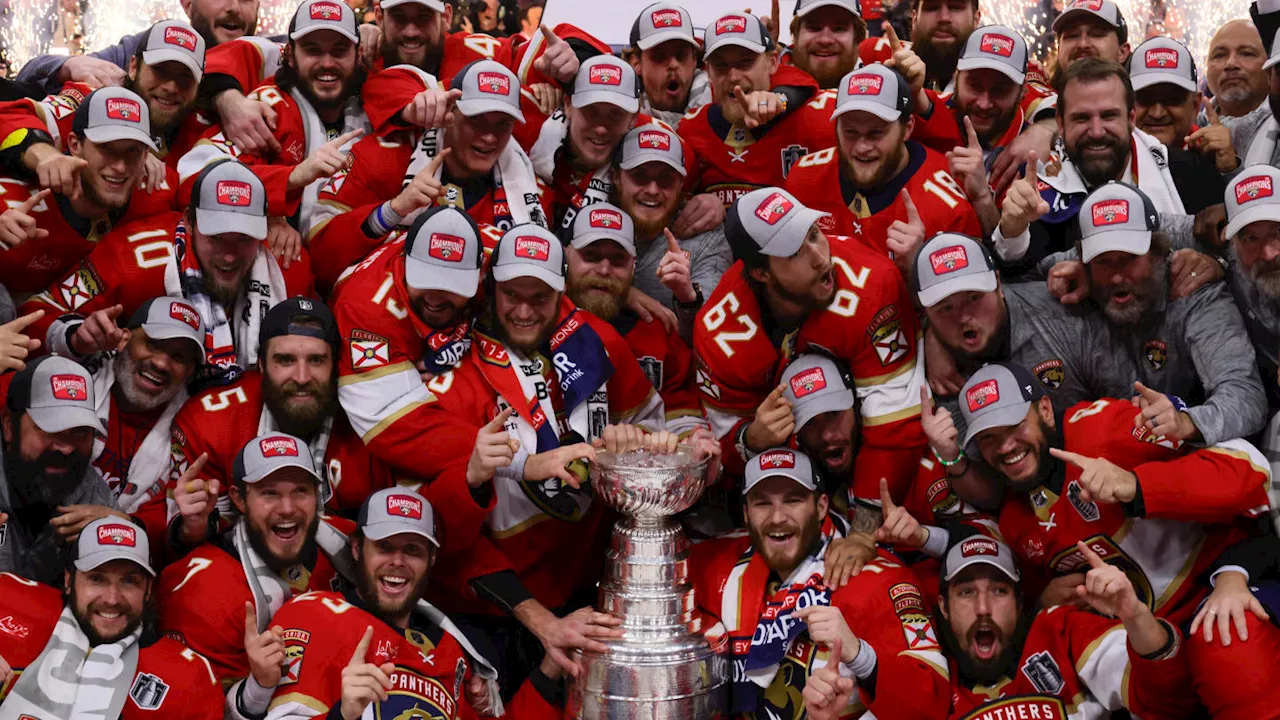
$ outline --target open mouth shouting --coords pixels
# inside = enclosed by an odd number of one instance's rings
[[[998,657],[1001,650],[1001,644],[999,635],[994,626],[984,624],[971,631],[970,646],[975,657],[983,661],[991,661]]]
[[[409,577],[401,571],[390,571],[379,576],[377,580],[378,591],[379,595],[390,600],[404,602],[412,588],[412,584]]]

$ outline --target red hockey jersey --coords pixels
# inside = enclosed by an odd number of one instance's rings
[[[118,498],[124,492],[132,493],[136,491],[127,480],[136,453],[168,406],[162,406],[150,411],[133,413],[122,411],[117,401],[112,400],[106,425],[107,433],[102,439],[102,449],[93,460],[93,465],[99,469],[104,480]],[[163,557],[161,549],[167,546],[166,534],[167,516],[165,497],[166,477],[161,477],[164,468],[157,467],[147,476],[160,479],[148,491],[148,498],[132,515],[146,530],[154,555]]]
[[[963,681],[953,660],[951,667],[953,705],[948,718],[970,720],[1007,720],[1033,718],[1040,720],[1091,720],[1112,717],[1112,711],[1127,709],[1136,717],[1158,719],[1184,718],[1196,704],[1185,650],[1179,645],[1173,656],[1160,660],[1145,660],[1132,650],[1121,622],[1066,605],[1043,609],[1035,618],[1026,637],[1016,675],[989,686],[969,686]]]
[[[1007,495],[999,514],[999,529],[1005,541],[1024,563],[1031,596],[1040,594],[1033,581],[1080,571],[1087,563],[1074,544],[1083,540],[1106,561],[1127,572],[1139,597],[1159,616],[1178,624],[1188,621],[1206,590],[1196,580],[1223,550],[1244,536],[1232,523],[1241,516],[1255,516],[1268,510],[1269,464],[1255,448],[1238,439],[1199,449],[1134,428],[1133,417],[1140,411],[1126,400],[1106,399],[1075,405],[1064,414],[1064,448],[1087,456],[1104,458],[1138,476],[1142,513],[1133,517],[1120,505],[1084,501],[1080,494],[1080,469],[1069,464],[1059,493],[1043,486],[1028,494]]]
[[[786,189],[807,206],[829,214],[818,222],[820,229],[830,234],[851,236],[879,253],[888,254],[886,240],[888,228],[896,221],[907,222],[906,204],[899,194],[904,190],[909,194],[925,229],[925,240],[940,232],[957,232],[976,238],[982,238],[982,230],[976,213],[960,185],[950,176],[947,158],[914,142],[908,142],[908,163],[905,169],[878,191],[866,193],[845,185],[841,177],[839,151],[835,146],[807,155],[799,160],[787,178]]]
[[[839,608],[854,635],[875,648],[878,664],[873,694],[856,687],[849,706],[839,715],[843,718],[858,718],[869,712],[878,717],[942,717],[949,702],[949,673],[924,598],[912,574],[886,551],[880,553],[842,588],[830,590],[830,605]],[[745,676],[746,657],[766,602],[770,571],[762,557],[752,551],[749,538],[741,535],[708,540],[693,546],[688,564],[704,632],[713,638],[727,636],[736,679]],[[828,649],[814,644],[805,631],[792,642],[771,685],[763,691],[759,710],[743,718],[767,717],[794,720],[806,717],[802,694],[809,675],[830,662]]]
[[[958,146],[968,145],[968,138],[962,123],[956,121],[954,110],[954,95],[950,93],[940,93],[926,89],[932,103],[932,110],[928,116],[916,115],[916,123],[910,138],[940,153],[946,153]],[[1026,84],[1025,90],[1008,128],[1001,136],[988,143],[988,148],[1007,147],[1030,123],[1030,119],[1045,99],[1053,94],[1036,84]]]
[[[785,334],[768,319],[747,280],[741,261],[731,266],[695,320],[693,344],[697,364],[697,382],[712,429],[722,441],[727,471],[741,473],[744,459],[736,447],[738,430],[752,419],[757,407],[777,384],[782,369],[795,355],[820,348],[845,365],[853,376],[861,405],[861,445],[850,488],[857,497],[879,500],[879,478],[887,478],[894,497],[903,498],[926,443],[919,421],[919,388],[923,382],[923,364],[917,362],[918,322],[911,298],[896,267],[887,258],[846,237],[829,236],[836,292],[828,308],[810,314],[797,330]]]
[[[119,720],[148,720],[158,717],[170,717],[197,720],[218,720],[223,717],[223,692],[207,659],[169,638],[162,638],[139,648],[136,672]],[[0,655],[14,672],[13,676],[0,684],[0,705],[5,700],[25,669],[39,657],[53,632],[64,607],[62,594],[53,588],[7,573],[0,573],[0,634],[4,639]]]
[[[658,320],[641,321],[626,311],[611,323],[617,331],[623,336],[644,373],[664,401],[667,430],[683,435],[691,433],[695,428],[707,426],[702,410],[700,397],[693,384],[693,359],[691,349],[676,331],[670,331]]]
[[[278,684],[266,716],[267,720],[297,720],[321,716],[341,704],[343,671],[352,658],[367,628],[373,627],[374,634],[364,659],[376,665],[394,663],[388,698],[365,710],[367,716],[378,718],[443,718],[467,720],[479,717],[464,693],[473,673],[472,662],[454,636],[415,614],[411,628],[394,628],[360,607],[358,597],[330,592],[312,592],[297,596],[282,607],[272,620],[284,628],[287,667],[283,680]],[[515,720],[557,720],[563,713],[526,682],[506,709],[505,717]]]

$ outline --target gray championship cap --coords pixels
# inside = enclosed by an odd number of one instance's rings
[[[315,468],[310,449],[304,441],[294,436],[279,432],[271,432],[259,436],[249,441],[236,456],[233,468],[233,481],[251,484],[258,482],[279,471],[288,468],[295,468],[301,470],[315,479],[318,484],[323,480]]]
[[[808,208],[787,191],[776,187],[768,187],[755,190],[738,197],[729,209],[725,229],[726,235],[732,235],[732,244],[753,246],[758,253],[776,257],[790,257],[799,251],[811,227],[827,214],[820,211]]]
[[[648,162],[663,162],[677,170],[681,176],[685,176],[683,148],[680,137],[674,132],[656,124],[651,123],[634,128],[627,133],[620,145],[620,157],[618,165],[621,170],[630,170]]]
[[[1280,186],[1280,171],[1268,164],[1257,164],[1245,168],[1229,183],[1225,195],[1227,223],[1224,234],[1229,240],[1251,223],[1265,220],[1280,222],[1280,195],[1276,194]]]
[[[981,368],[970,377],[963,387],[959,398],[961,412],[967,428],[963,444],[967,447],[983,430],[1017,425],[1025,419],[1033,402],[1044,395],[1043,386],[1026,369],[1011,363],[992,363]]]
[[[757,17],[748,13],[732,13],[720,17],[706,26],[704,33],[704,56],[708,57],[717,50],[727,46],[739,46],[755,53],[762,53],[773,48],[772,38],[763,24]]]
[[[682,7],[673,3],[662,2],[651,5],[643,9],[632,26],[629,43],[643,51],[670,40],[681,40],[689,43],[696,48],[700,47],[694,33],[694,27],[690,14]]]
[[[1156,37],[1142,43],[1130,56],[1129,67],[1130,80],[1135,91],[1159,84],[1172,84],[1191,92],[1198,92],[1199,88],[1197,73],[1194,61],[1186,46],[1175,40],[1165,37]]]
[[[12,411],[27,413],[38,427],[46,433],[55,434],[74,428],[87,427],[105,437],[106,430],[97,415],[92,376],[82,365],[68,358],[59,356],[44,356],[33,361],[28,361],[26,367],[12,376],[7,395],[7,408]]]
[[[162,340],[180,338],[192,341],[196,347],[198,355],[203,363],[205,352],[204,342],[205,332],[201,316],[193,305],[182,297],[160,296],[147,301],[134,312],[126,327],[130,329],[141,327],[147,337],[153,340]]]
[[[202,78],[206,47],[205,41],[189,23],[177,20],[164,20],[152,25],[146,37],[142,58],[145,65],[152,66],[166,62],[174,61],[185,65],[192,73],[198,83]]]
[[[229,233],[242,233],[258,240],[264,240],[267,235],[267,222],[266,193],[262,181],[246,166],[235,160],[224,160],[209,164],[200,172],[193,186],[193,201],[195,205],[195,219],[199,231],[207,235],[217,235]]]
[[[823,7],[834,7],[845,9],[861,22],[863,20],[859,0],[799,0],[796,4],[794,17],[803,17],[816,10]]]
[[[1265,71],[1280,63],[1280,28],[1275,32],[1271,46],[1271,54],[1262,66]]]
[[[990,25],[977,28],[971,33],[961,54],[956,67],[960,71],[979,69],[989,69],[998,71],[1005,75],[1017,85],[1023,85],[1028,62],[1027,44],[1021,34],[1006,25]]]
[[[515,226],[507,231],[500,240],[491,265],[494,278],[499,283],[522,277],[531,277],[541,280],[558,292],[563,292],[565,284],[565,257],[561,242],[547,230],[535,224],[529,223]]]
[[[847,383],[840,369],[830,357],[818,354],[803,354],[796,357],[784,370],[781,380],[785,386],[784,397],[791,404],[797,433],[814,417],[827,412],[839,412],[852,409],[855,404],[854,391]]]
[[[629,113],[635,113],[639,107],[640,86],[634,71],[630,64],[615,55],[598,55],[582,63],[576,75],[572,93],[569,99],[573,107],[580,108],[597,103],[606,103],[614,105]]]
[[[753,487],[764,479],[776,476],[789,478],[808,490],[817,491],[817,485],[810,459],[804,452],[780,447],[766,450],[747,462],[744,477],[743,495],[748,494]]]
[[[1007,545],[987,536],[975,534],[958,539],[945,554],[942,573],[942,579],[949,582],[966,569],[975,565],[984,564],[997,568],[1013,582],[1020,582],[1020,575],[1011,551]]]
[[[605,239],[617,242],[634,258],[637,253],[634,241],[634,228],[632,219],[621,208],[606,202],[588,204],[578,211],[572,223],[570,244],[576,249],[581,249],[596,241]]]
[[[149,541],[146,532],[133,522],[114,516],[110,516],[91,521],[80,533],[76,546],[75,569],[84,572],[91,571],[111,561],[124,560],[135,563],[152,576],[156,575],[150,563]]]
[[[378,5],[385,11],[398,6],[409,4],[418,4],[440,13],[444,13],[446,8],[444,0],[382,0]]]
[[[381,540],[403,533],[419,535],[438,547],[440,542],[436,539],[433,507],[423,496],[407,489],[397,488],[387,488],[372,494],[360,508],[357,519],[357,525],[362,531],[365,537],[374,540]]]
[[[1091,192],[1078,213],[1081,235],[1080,241],[1081,260],[1086,263],[1102,253],[1113,251],[1120,251],[1135,255],[1145,255],[1150,248],[1152,232],[1159,228],[1159,218],[1152,201],[1141,191],[1127,184],[1111,181]]]
[[[992,259],[981,243],[965,235],[957,233],[939,233],[922,246],[915,259],[911,281],[919,301],[923,307],[932,307],[953,294],[966,291],[991,292],[997,288],[997,278]]]
[[[122,87],[104,87],[96,90],[77,108],[73,121],[73,130],[95,143],[102,144],[124,139],[140,142],[152,150],[159,149],[151,136],[148,107],[140,96]]]
[[[298,6],[289,24],[289,38],[295,41],[316,31],[329,30],[339,33],[358,45],[359,41],[358,21],[351,7],[341,0],[307,0]]]
[[[419,215],[409,230],[404,244],[405,264],[405,281],[409,287],[420,290],[442,290],[467,298],[475,297],[480,278],[483,256],[478,226],[465,212],[450,206],[439,206]]]
[[[462,95],[456,103],[457,109],[464,115],[470,117],[489,112],[503,112],[523,123],[524,117],[520,107],[520,81],[510,69],[493,60],[486,59],[473,62],[462,68],[452,79],[450,87],[461,91]]]
[[[1066,6],[1061,14],[1053,21],[1051,29],[1056,35],[1066,23],[1084,15],[1096,17],[1116,29],[1122,43],[1127,40],[1127,24],[1117,4],[1111,0],[1071,0]]]
[[[838,86],[837,103],[830,119],[834,120],[845,113],[855,111],[864,111],[890,122],[898,120],[910,106],[909,84],[896,70],[877,63],[856,69],[845,75]]]

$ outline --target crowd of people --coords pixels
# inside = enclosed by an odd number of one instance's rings
[[[591,490],[602,453],[687,451],[706,461],[705,491],[679,519],[693,543],[685,561],[695,598],[685,620],[731,660],[726,717],[741,718],[1265,718],[1280,718],[1280,491],[1269,462],[1279,452],[1280,300],[1280,0],[1262,0],[1215,32],[1203,70],[1177,37],[1134,41],[1114,0],[1072,0],[1052,22],[1054,59],[1041,65],[1015,29],[984,23],[980,0],[913,0],[909,39],[861,14],[858,0],[799,0],[783,46],[777,18],[731,12],[698,29],[685,8],[664,0],[641,10],[621,52],[572,24],[533,25],[509,37],[452,31],[455,8],[444,0],[381,0],[368,23],[340,0],[303,0],[282,37],[256,36],[257,0],[183,0],[188,19],[168,19],[95,54],[35,57],[1,88],[0,162],[0,720],[577,717],[585,657],[643,629],[597,605],[614,513]]]

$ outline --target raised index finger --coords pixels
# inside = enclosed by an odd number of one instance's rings
[[[445,157],[451,153],[452,149],[451,147],[446,147],[435,156],[425,170],[432,176],[440,169]]]
[[[669,251],[679,253],[680,251],[680,247],[677,240],[669,228],[664,228],[664,234],[667,241],[667,246]]]
[[[1206,103],[1206,118],[1210,125],[1220,125],[1222,124],[1218,113],[1214,107],[1213,102],[1211,101]]]
[[[349,141],[363,134],[364,131],[361,127],[348,132],[341,135],[331,142],[337,147],[340,147],[344,145]]]
[[[906,211],[909,224],[915,224],[919,222],[920,218],[915,205],[905,185],[900,192],[903,199],[904,207]]]
[[[1163,394],[1146,386],[1139,381],[1135,381],[1134,384],[1136,390],[1146,399],[1150,402],[1156,402],[1164,398]]]
[[[1026,163],[1024,169],[1024,173],[1023,178],[1029,182],[1033,181],[1036,175],[1038,160],[1038,154],[1033,150],[1028,152]]]
[[[1091,568],[1098,569],[1107,567],[1107,563],[1095,552],[1082,541],[1077,541],[1077,547],[1089,563]]]
[[[364,663],[366,655],[374,633],[372,626],[368,625],[353,654],[348,666],[349,667]]]
[[[891,510],[896,507],[888,488],[887,478],[880,478],[880,493],[882,505],[882,512],[886,517]]]
[[[514,406],[509,406],[492,419],[483,429],[487,432],[496,432],[502,428],[515,411]]]
[[[547,46],[555,45],[562,41],[545,23],[540,25],[540,30],[547,42]]]
[[[891,23],[886,21],[882,25],[883,32],[888,38],[891,46],[891,50],[896,53],[903,46]]]
[[[245,634],[250,637],[258,635],[256,611],[253,602],[245,601]]]
[[[1084,468],[1086,464],[1091,458],[1072,452],[1056,448],[1050,448],[1050,454],[1054,457],[1067,462],[1077,467]]]
[[[981,149],[981,145],[975,129],[969,117],[966,115],[963,120],[968,140],[969,147],[973,149]]]
[[[8,331],[20,333],[31,324],[43,317],[45,311],[41,309],[15,319],[1,326],[0,328]]]
[[[29,214],[34,208],[38,204],[51,194],[52,190],[48,188],[44,188],[30,197],[20,205],[17,209],[25,214]]]
[[[202,453],[188,468],[182,475],[180,479],[181,484],[185,484],[198,475],[208,461],[208,453]]]

